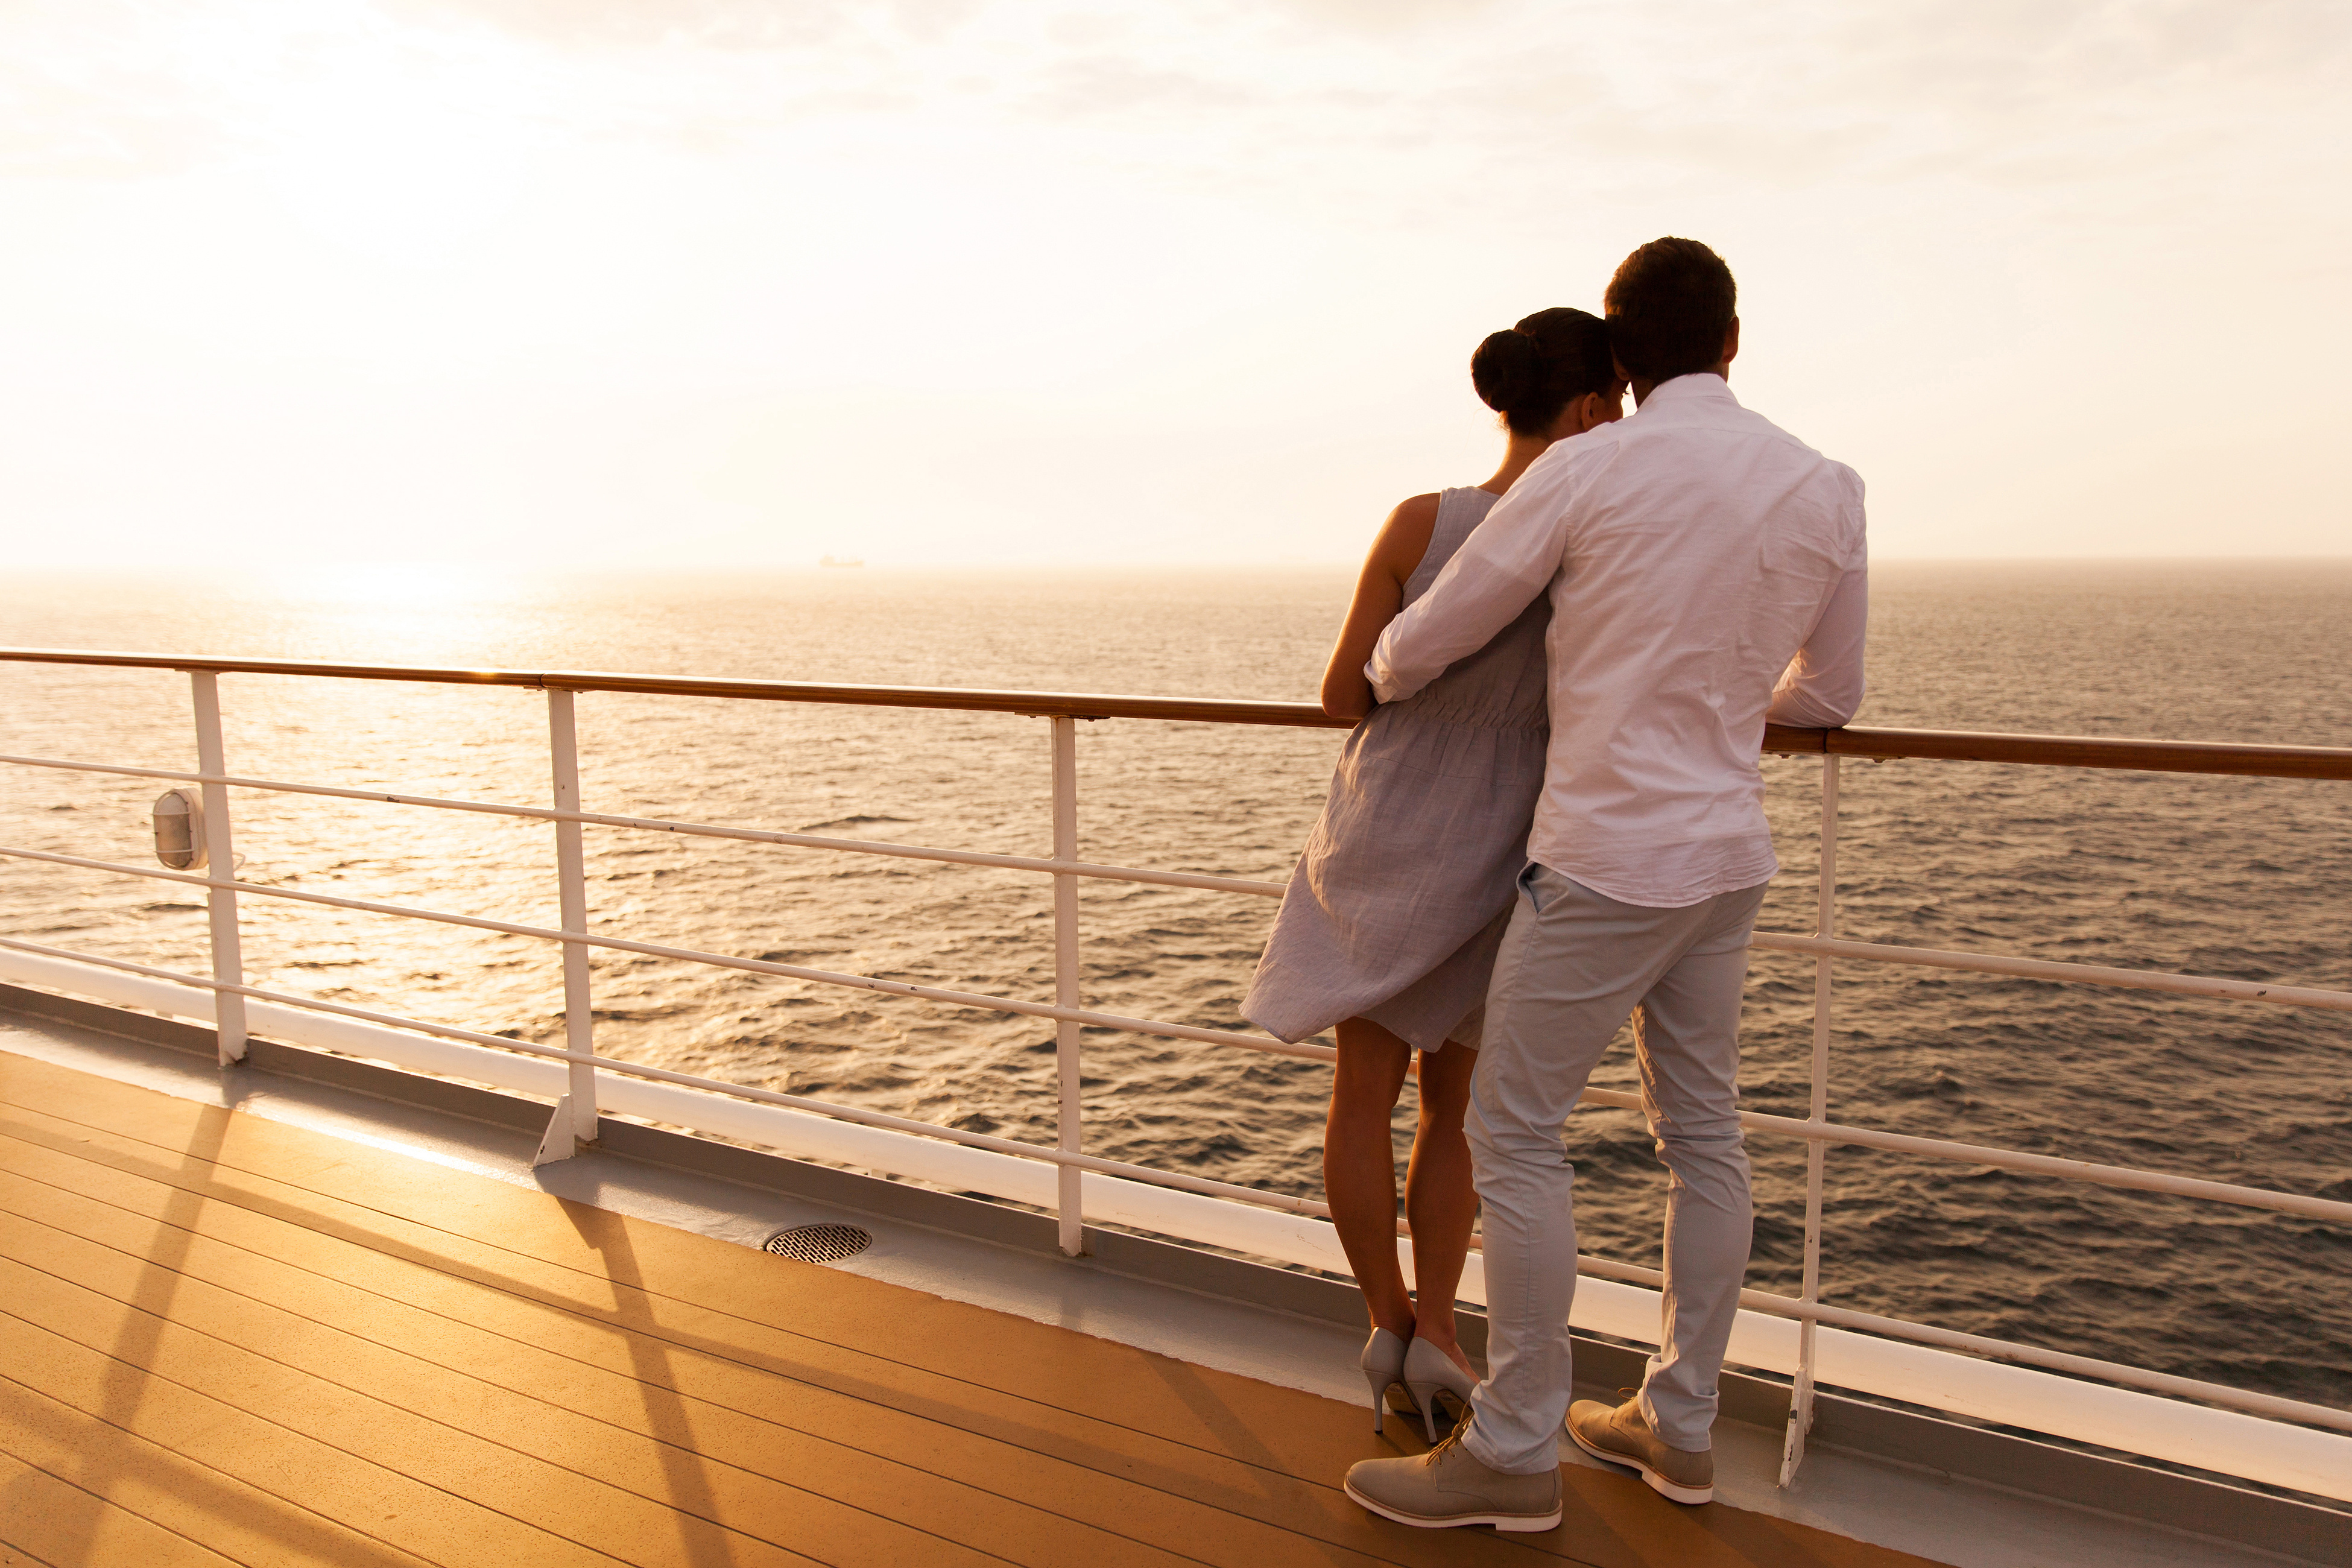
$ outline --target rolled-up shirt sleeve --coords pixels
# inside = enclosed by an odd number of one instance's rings
[[[1549,586],[1560,567],[1566,543],[1566,494],[1572,474],[1566,464],[1530,468],[1471,533],[1423,596],[1388,625],[1363,669],[1378,700],[1393,702],[1417,693],[1457,660],[1485,647]]]
[[[1812,632],[1779,679],[1767,715],[1768,722],[1796,727],[1837,727],[1849,721],[1860,707],[1866,690],[1864,666],[1868,601],[1866,567],[1857,567],[1842,574]]]

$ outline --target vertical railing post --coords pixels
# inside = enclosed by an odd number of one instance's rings
[[[1053,858],[1065,862],[1076,860],[1078,849],[1076,718],[1065,715],[1052,717]],[[1069,1152],[1082,1152],[1082,1070],[1080,1026],[1071,1019],[1056,1020],[1057,1113],[1057,1148]],[[1080,1007],[1077,878],[1058,873],[1054,879],[1055,1004],[1066,1008]],[[1058,1169],[1059,1246],[1066,1254],[1076,1258],[1084,1252],[1082,1173],[1065,1164]]]
[[[1789,1487],[1801,1463],[1806,1437],[1812,1421],[1817,1323],[1810,1317],[1801,1321],[1798,1365],[1793,1384],[1779,1486]],[[1817,920],[1817,935],[1825,939],[1835,936],[1839,756],[1824,755],[1822,777]],[[1827,1121],[1829,1055],[1832,1025],[1832,959],[1826,953],[1816,956],[1809,1119],[1816,1131]],[[1808,1140],[1801,1300],[1817,1303],[1820,1293],[1825,1144],[1817,1138]]]
[[[230,986],[244,984],[236,895],[232,889],[213,886],[206,893],[213,978]],[[192,692],[199,773],[215,778],[226,773],[216,671],[191,670]],[[204,847],[209,878],[221,882],[235,879],[235,858],[226,785],[210,782],[201,784]],[[225,1068],[243,1060],[247,1053],[247,1032],[246,997],[234,992],[214,991],[218,1063]]]
[[[570,1157],[581,1143],[595,1142],[598,1132],[598,1109],[594,1065],[589,952],[583,943],[565,942],[562,953],[568,1081],[542,1142],[535,1165]],[[547,691],[553,809],[577,813],[581,808],[573,692],[551,687]],[[578,821],[557,821],[555,830],[561,930],[585,935],[587,924],[583,826]]]

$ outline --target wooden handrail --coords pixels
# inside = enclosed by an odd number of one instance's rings
[[[602,691],[1106,719],[1115,718],[1332,729],[1352,728],[1310,703],[968,689],[796,682],[561,670],[478,669],[61,649],[0,648],[0,661]],[[1768,725],[1763,750],[1779,754],[1833,754],[1860,758],[1986,762],[2085,768],[2352,781],[2352,748],[2213,743],[2155,740],[1867,728],[1798,729]]]
[[[1005,712],[1092,719],[1121,717],[1299,727],[1351,729],[1351,721],[1331,719],[1313,704],[1245,700],[1162,698],[940,687],[902,687],[559,670],[475,669],[51,649],[0,648],[0,661],[69,664],[448,684],[525,687],[781,701]]]
[[[1863,728],[1780,731],[1786,738],[1819,736],[1821,741],[1767,749],[1827,752],[1843,756],[2011,763],[2087,768],[2352,781],[2352,748],[2179,742],[2165,740]]]

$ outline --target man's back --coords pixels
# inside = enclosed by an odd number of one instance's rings
[[[1657,385],[1633,416],[1557,444],[1523,474],[1422,601],[1393,624],[1371,661],[1375,688],[1385,700],[1416,689],[1486,637],[1485,623],[1549,588],[1554,610],[1548,647],[1552,730],[1546,784],[1529,841],[1529,857],[1622,902],[1672,908],[1764,881],[1775,871],[1757,760],[1777,680],[1786,687],[1777,716],[1796,722],[1842,722],[1860,702],[1865,553],[1861,480],[1739,405],[1721,376],[1696,373]]]
[[[1636,415],[1567,446],[1533,505],[1557,496],[1567,522],[1549,645],[1554,731],[1546,802],[1538,813],[1530,856],[1627,901],[1673,906],[1767,879],[1776,868],[1764,820],[1758,756],[1776,681],[1808,638],[1842,578],[1864,567],[1863,489],[1859,478],[1739,405],[1723,379],[1701,373],[1662,384]]]

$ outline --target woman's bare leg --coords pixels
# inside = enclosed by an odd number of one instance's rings
[[[1454,1302],[1478,1206],[1470,1155],[1463,1123],[1477,1058],[1475,1050],[1450,1041],[1439,1052],[1420,1054],[1416,1060],[1420,1110],[1405,1194],[1417,1289],[1414,1334],[1444,1351],[1466,1371],[1472,1370],[1455,1338]]]
[[[1324,1143],[1324,1186],[1336,1230],[1361,1289],[1371,1325],[1408,1338],[1414,1332],[1415,1313],[1397,1258],[1395,1161],[1391,1119],[1413,1053],[1406,1042],[1370,1020],[1351,1017],[1337,1026],[1339,1054]]]

